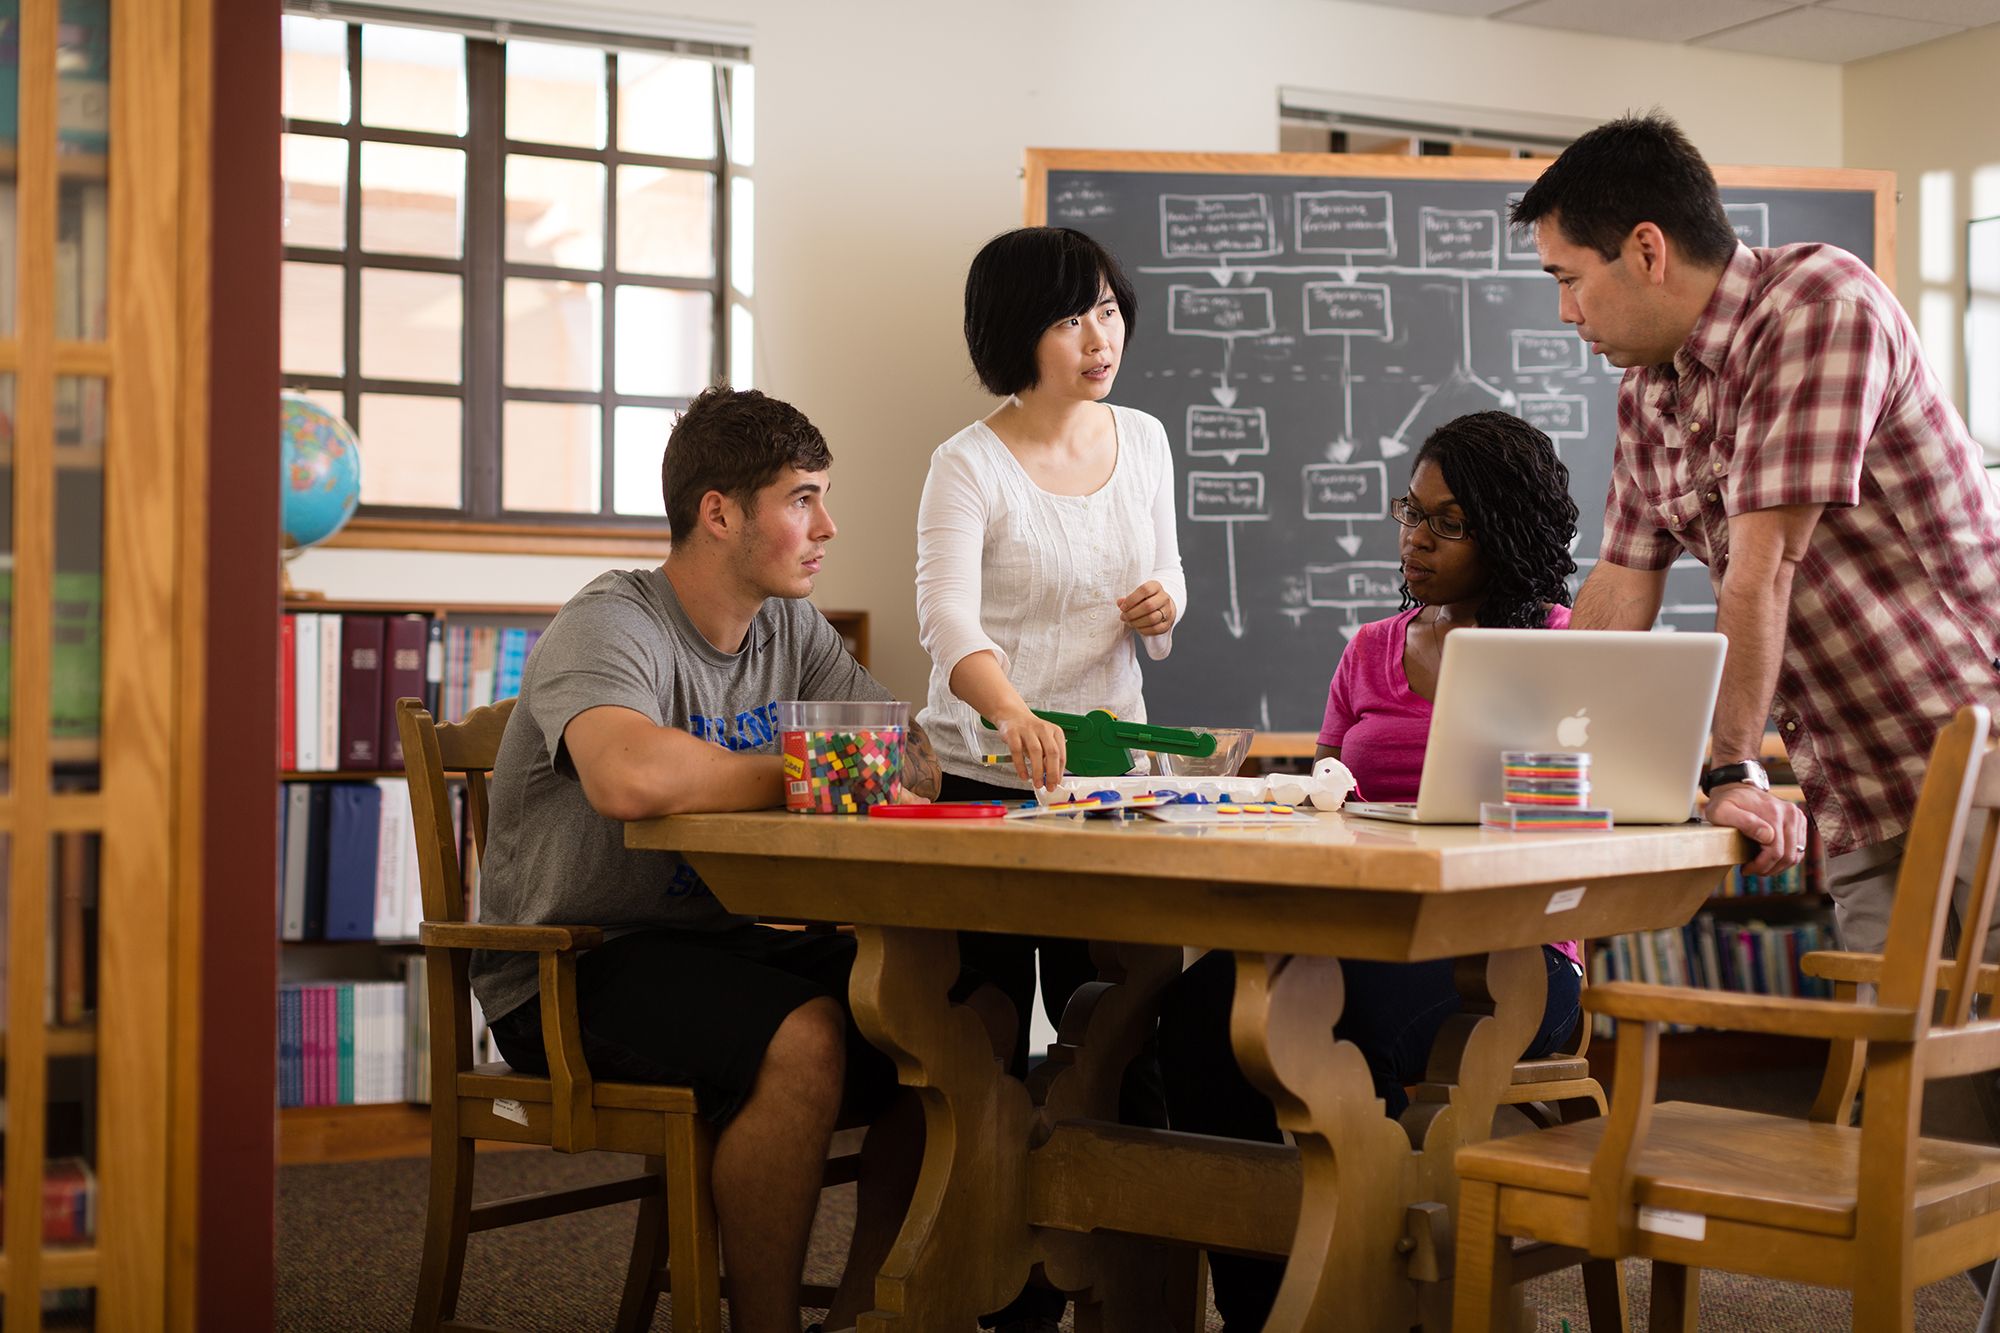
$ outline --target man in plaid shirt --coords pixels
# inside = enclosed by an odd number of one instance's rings
[[[1890,291],[1859,258],[1833,247],[1809,244],[1754,250],[1739,244],[1708,166],[1671,120],[1658,115],[1612,121],[1581,137],[1554,162],[1512,210],[1515,223],[1534,224],[1542,265],[1558,280],[1560,315],[1612,364],[1623,368],[1617,450],[1600,560],[1577,598],[1573,628],[1649,629],[1661,605],[1668,566],[1683,550],[1709,567],[1729,651],[1713,725],[1706,816],[1763,844],[1746,871],[1771,874],[1802,859],[1806,814],[1770,794],[1758,757],[1767,717],[1778,725],[1824,846],[1842,945],[1871,953],[1882,948],[1906,830],[1936,734],[1963,703],[2000,703],[2000,506],[1974,443],[1928,367],[1911,324]]]

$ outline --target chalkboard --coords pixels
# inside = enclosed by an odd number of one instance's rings
[[[1531,235],[1507,225],[1506,211],[1541,167],[1532,162],[1291,155],[1237,156],[1029,151],[1027,219],[1086,230],[1118,256],[1135,288],[1138,310],[1112,400],[1157,416],[1174,445],[1189,609],[1167,661],[1145,664],[1148,713],[1159,722],[1254,726],[1265,732],[1317,732],[1331,670],[1352,633],[1400,606],[1397,528],[1386,506],[1406,489],[1414,451],[1434,427],[1467,411],[1512,410],[1550,434],[1569,469],[1581,516],[1576,556],[1586,574],[1599,547],[1615,437],[1619,374],[1558,319],[1555,283],[1541,271]],[[1891,275],[1892,177],[1879,172],[1717,169],[1738,234],[1753,247],[1811,240],[1839,244]],[[1686,560],[1670,571],[1663,628],[1711,628],[1715,602],[1706,569]]]

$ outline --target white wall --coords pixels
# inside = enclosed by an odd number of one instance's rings
[[[1019,170],[1024,146],[1271,152],[1277,145],[1277,89],[1292,86],[1598,119],[1657,105],[1677,116],[1714,163],[1828,166],[1843,163],[1841,72],[1837,67],[1318,0],[1108,0],[1093,6],[1024,0],[989,5],[881,0],[670,0],[675,13],[753,25],[757,84],[757,385],[802,406],[826,432],[837,457],[831,507],[844,528],[820,581],[820,604],[871,611],[876,672],[905,698],[920,699],[928,669],[916,644],[912,590],[915,510],[930,449],[991,405],[972,380],[959,333],[964,266],[983,239],[1021,221]],[[332,550],[307,552],[294,566],[295,581],[339,596],[514,600],[562,597],[603,562]]]
[[[1961,340],[1967,280],[1964,265],[1967,220],[2000,215],[2000,125],[1982,102],[2000,65],[2000,26],[1976,30],[1844,67],[1843,111],[1845,165],[1895,170],[1899,185],[1897,293],[1915,322],[1938,374],[1964,411],[1966,371]]]

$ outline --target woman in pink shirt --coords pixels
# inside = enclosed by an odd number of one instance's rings
[[[1561,628],[1568,623],[1570,555],[1578,511],[1569,494],[1569,475],[1546,434],[1511,415],[1491,410],[1458,418],[1435,430],[1416,456],[1407,494],[1389,507],[1400,528],[1405,610],[1364,627],[1353,637],[1333,674],[1316,756],[1342,759],[1368,800],[1415,800],[1445,638],[1464,626]],[[1229,1008],[1234,989],[1234,955],[1216,950],[1198,961],[1170,988],[1162,1008],[1159,1043],[1170,1123],[1177,1130],[1270,1142],[1281,1141],[1273,1107],[1239,1072],[1229,1038]],[[1346,1003],[1334,1032],[1361,1049],[1389,1117],[1398,1117],[1409,1103],[1404,1085],[1422,1079],[1432,1043],[1443,1023],[1461,1005],[1449,959],[1408,965],[1345,960]],[[1277,1262],[1216,1253],[1210,1255],[1216,1303],[1230,1333],[1261,1329],[1274,1299],[1283,1268]],[[1543,1021],[1526,1054],[1537,1057],[1557,1048],[1579,1022],[1582,967],[1575,941],[1542,947],[1549,985]]]

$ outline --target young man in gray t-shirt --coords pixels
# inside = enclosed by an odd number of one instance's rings
[[[853,1260],[827,1326],[851,1326],[895,1231],[922,1145],[922,1117],[897,1088],[893,1064],[858,1035],[846,1006],[853,939],[772,929],[726,911],[678,854],[625,848],[622,821],[675,813],[758,809],[783,804],[773,705],[781,699],[882,700],[891,696],[851,658],[807,597],[835,526],[825,505],[830,457],[823,437],[797,409],[755,392],[712,388],[696,398],[676,425],[662,471],[673,549],[661,568],[603,574],[560,610],[532,654],[497,759],[482,889],[482,917],[510,923],[582,923],[606,926],[606,943],[578,960],[578,1006],[585,1055],[596,1077],[692,1085],[702,1114],[719,1126],[712,1174],[735,1330],[797,1330],[799,1280],[829,1140],[839,1116],[876,1120],[864,1153]],[[495,951],[474,956],[471,979],[505,1058],[518,1069],[545,1071],[534,958]],[[921,797],[936,795],[937,769],[928,744],[915,728],[906,747],[904,783]],[[985,987],[967,999],[1009,1044],[1012,1012],[997,991]]]

